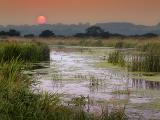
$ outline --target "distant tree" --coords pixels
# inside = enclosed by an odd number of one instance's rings
[[[153,37],[158,37],[158,35],[153,33],[146,33],[148,34],[143,34],[142,37],[152,38]]]
[[[31,38],[35,36],[34,34],[27,34],[25,35],[24,36],[24,37],[29,38]]]
[[[7,32],[3,31],[0,32],[0,36],[12,36],[10,37],[16,36],[20,36],[21,35],[20,32],[13,29],[11,29]]]
[[[7,31],[7,35],[10,36],[20,36],[20,32],[16,30],[12,29],[10,29],[8,33]]]
[[[108,38],[112,35],[108,32],[103,32],[103,34],[102,32],[100,36],[104,38]]]
[[[113,33],[115,34],[110,34],[110,36],[122,39],[128,36],[120,34],[116,33]]]
[[[80,38],[88,36],[84,33],[78,33],[73,36],[75,37],[80,37]]]
[[[110,37],[111,34],[109,32],[105,32],[104,30],[99,27],[95,26],[91,26],[93,27],[90,27],[86,29],[86,33],[78,33],[73,36],[76,37],[82,37],[80,38],[85,37],[91,37],[89,36],[94,37],[99,37],[106,38]]]
[[[149,38],[158,37],[158,35],[153,33],[145,33],[147,34],[139,35],[132,35],[129,37],[136,37]]]
[[[92,26],[86,29],[86,34],[89,36],[101,36],[104,32],[104,30],[100,27],[96,26]]]
[[[44,32],[43,30],[39,36],[40,37],[52,37],[56,35],[51,31],[49,30],[45,30]]]
[[[7,34],[8,33],[4,31],[0,31],[0,36],[6,36]]]

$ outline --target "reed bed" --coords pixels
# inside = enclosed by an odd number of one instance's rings
[[[131,60],[132,58],[132,60],[128,66],[129,70],[132,71],[147,72],[160,72],[160,57],[159,55],[155,55],[151,53],[147,54],[140,54],[132,56]]]
[[[160,72],[160,43],[147,43],[140,46],[139,46],[134,50],[130,52],[128,53],[130,54],[126,54],[126,52],[121,50],[117,50],[109,54],[108,61],[108,62],[113,64],[114,65],[120,65],[121,67],[125,67],[129,70],[127,71],[138,72]]]
[[[140,51],[141,52],[134,55],[132,55],[130,64],[129,65],[129,69],[132,71],[148,72],[160,72],[160,44],[150,43],[148,43],[139,48]]]
[[[108,58],[108,62],[113,64],[114,65],[120,65],[121,67],[125,66],[125,58],[124,54],[120,51],[115,51],[111,53],[110,53]]]
[[[45,61],[49,60],[49,57],[50,51],[48,46],[44,44],[28,42],[23,43],[13,42],[5,42],[0,44],[0,60],[3,59],[4,61],[8,61],[12,59],[14,59],[18,57],[24,61],[29,62]]]

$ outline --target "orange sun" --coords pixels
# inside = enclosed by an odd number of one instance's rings
[[[38,24],[42,25],[47,23],[46,17],[44,16],[38,16],[37,21]]]

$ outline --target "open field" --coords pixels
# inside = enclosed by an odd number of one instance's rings
[[[7,37],[5,38],[0,38],[1,41],[17,41],[21,42],[26,41],[31,41],[44,43],[50,45],[59,45],[76,46],[80,46],[97,47],[108,47],[125,48],[133,48],[141,46],[145,46],[143,45],[150,43],[160,44],[160,37],[149,38],[137,37],[129,37],[123,38],[113,37],[104,39],[100,38],[85,38],[67,37],[61,37],[47,38],[43,38],[35,37],[31,38],[15,37]]]

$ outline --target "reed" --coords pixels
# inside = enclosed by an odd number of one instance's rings
[[[10,60],[18,57],[24,61],[28,62],[28,61],[30,62],[45,61],[49,60],[49,50],[48,46],[44,44],[32,43],[27,42],[25,43],[10,42],[6,42],[2,44],[0,44],[0,59],[3,59],[4,61],[8,61]]]
[[[149,43],[145,44],[139,48],[140,52],[141,53],[136,54],[131,57],[131,61],[129,65],[129,70],[133,71],[148,72],[160,72],[160,44],[153,44],[155,43],[147,44]]]
[[[108,62],[113,64],[114,65],[119,65],[123,67],[124,65],[125,67],[125,57],[121,51],[115,51],[111,53],[110,53],[108,58]]]

